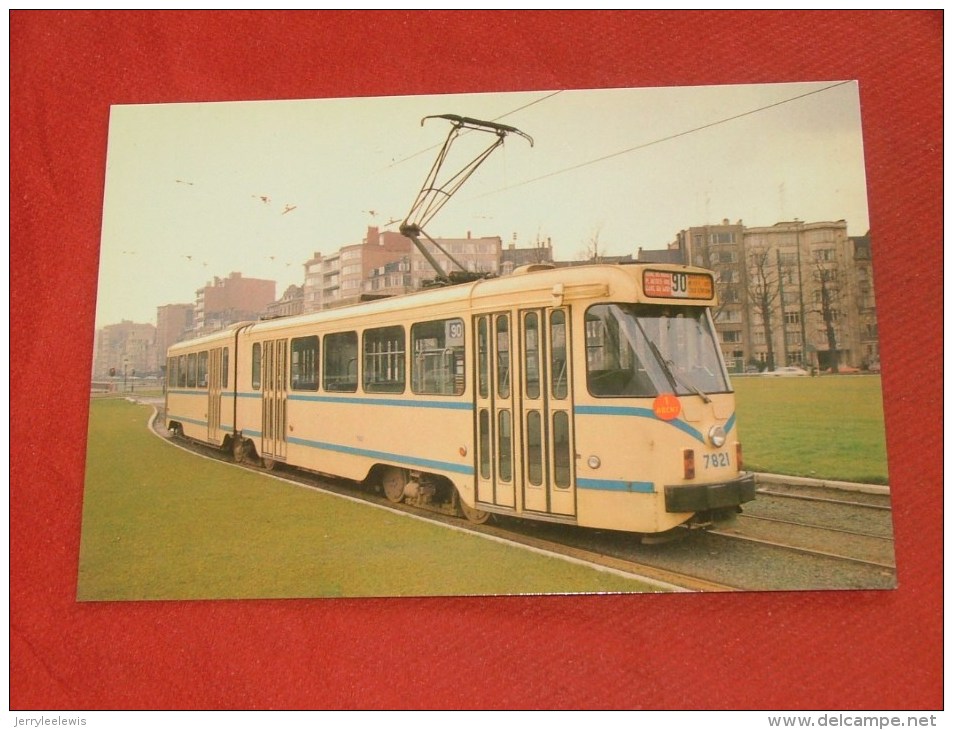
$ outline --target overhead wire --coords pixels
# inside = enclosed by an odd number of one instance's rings
[[[506,191],[570,172],[611,159],[685,136],[749,116],[851,83],[851,81],[843,81],[821,88],[817,89],[737,114],[647,142],[635,146],[551,172],[476,196],[472,199],[484,197]]]

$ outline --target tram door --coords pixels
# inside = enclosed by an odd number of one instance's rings
[[[516,508],[516,486],[514,456],[514,396],[512,384],[512,354],[511,313],[501,313],[477,316],[475,327],[477,340],[476,397],[477,423],[477,502]]]
[[[477,355],[477,502],[515,508],[518,497],[524,511],[565,516],[575,515],[571,380],[569,351],[568,311],[564,309],[531,309],[476,317]]]
[[[222,379],[223,363],[223,348],[214,348],[210,350],[207,375],[208,381],[208,391],[207,424],[208,432],[207,436],[210,443],[221,444],[223,437],[221,426],[221,406],[223,383]]]
[[[262,457],[267,460],[285,459],[287,450],[286,430],[287,386],[287,338],[262,342]]]

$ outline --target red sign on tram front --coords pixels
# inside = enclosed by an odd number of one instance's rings
[[[713,279],[711,274],[646,270],[643,274],[643,290],[646,296],[664,298],[707,299],[712,298],[714,292]]]

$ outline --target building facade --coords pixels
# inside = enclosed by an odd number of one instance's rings
[[[500,259],[499,273],[503,276],[511,274],[513,270],[523,266],[535,264],[553,264],[552,239],[548,238],[544,241],[539,240],[535,246],[523,247],[518,247],[515,240],[502,249]]]
[[[240,272],[231,272],[227,278],[216,277],[204,287],[196,290],[193,325],[191,336],[195,337],[221,330],[229,324],[245,320],[256,320],[276,298],[276,282],[271,280],[244,278]]]
[[[97,333],[95,340],[96,345],[93,368],[93,378],[101,380],[110,377],[111,370],[116,378],[152,376],[158,374],[156,344],[156,327],[151,324],[144,324],[123,320],[122,322],[101,328]]]
[[[302,286],[294,285],[290,285],[283,294],[282,297],[268,305],[262,316],[268,319],[298,315],[303,312],[303,306],[304,298]]]
[[[423,244],[441,267],[445,273],[460,269],[451,260],[450,255],[466,268],[470,273],[499,274],[502,248],[501,237],[490,237],[472,238],[469,232],[466,238],[434,238],[447,253],[441,251],[431,243],[424,240]],[[414,289],[423,288],[438,275],[423,254],[411,242],[410,260],[411,272],[411,284]]]
[[[303,289],[303,311],[307,313],[358,302],[368,290],[369,283],[382,275],[378,270],[409,256],[413,243],[397,232],[387,231],[382,232],[376,227],[368,227],[367,235],[361,243],[344,246],[336,252],[327,255],[317,252],[305,264],[305,279]]]
[[[308,312],[355,303],[363,299],[403,294],[422,288],[437,275],[427,260],[410,239],[397,232],[380,230],[369,226],[366,237],[361,243],[348,245],[331,254],[316,253],[305,264],[305,278],[303,290],[303,311]],[[444,249],[471,272],[498,274],[500,270],[502,244],[499,237],[474,238],[468,234],[467,238],[435,239]],[[449,256],[427,241],[423,243],[447,273],[456,268]]]
[[[163,366],[168,347],[186,338],[193,325],[193,304],[169,304],[157,307],[155,345],[159,368]]]

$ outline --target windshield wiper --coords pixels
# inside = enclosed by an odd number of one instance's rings
[[[677,385],[679,384],[699,397],[707,404],[711,402],[711,398],[696,386],[686,381],[677,375],[672,361],[665,358],[656,344],[646,333],[638,317],[633,317],[638,328],[661,367],[673,390],[677,392]]]

